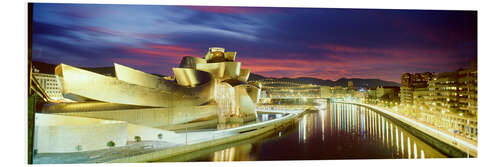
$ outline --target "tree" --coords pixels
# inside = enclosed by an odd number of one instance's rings
[[[163,134],[161,133],[158,134],[158,139],[162,140],[161,139],[163,138]]]
[[[76,152],[80,152],[82,149],[82,145],[78,145],[74,148],[78,151]]]
[[[107,146],[110,147],[110,148],[115,146],[115,143],[113,141],[109,141],[108,143],[107,141]]]
[[[135,136],[134,138],[136,142],[141,142],[141,140],[142,140],[140,136]]]

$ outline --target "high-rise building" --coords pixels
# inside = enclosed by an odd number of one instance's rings
[[[449,111],[456,112],[458,108],[458,99],[457,82],[458,72],[445,72],[440,74],[435,78],[429,82],[429,86],[430,96],[433,103],[433,108],[437,109],[437,111],[443,111],[447,112]]]
[[[426,72],[422,73],[414,73],[416,74],[405,73],[401,75],[400,99],[401,103],[406,104],[413,104],[414,100],[414,96],[413,94],[415,89],[421,88],[425,88],[428,86],[428,82],[435,76],[435,74],[430,72]]]
[[[412,74],[406,73],[401,75],[401,103],[406,105],[405,110],[410,112],[410,115],[418,117],[418,119],[423,120],[438,127],[447,129],[455,133],[475,139],[477,138],[477,67],[473,61],[471,68],[461,69],[451,72],[444,72],[437,75],[433,73],[422,73]]]
[[[432,101],[430,95],[429,89],[426,87],[422,88],[415,88],[412,93],[413,95],[412,100],[413,98],[412,104],[419,106],[426,105],[431,105],[432,103]]]
[[[458,72],[458,78],[457,82],[458,88],[458,93],[459,111],[468,114],[473,115],[477,115],[477,67],[474,61],[471,68],[465,69],[459,69]]]
[[[440,127],[454,130],[459,134],[477,139],[477,71],[474,67],[469,69],[460,69],[456,71],[440,73],[436,78],[429,82],[429,86],[430,100],[432,101],[430,116],[433,120],[433,122],[437,122]]]

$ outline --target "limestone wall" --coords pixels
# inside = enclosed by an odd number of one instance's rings
[[[100,119],[85,118],[66,116],[47,114],[36,114],[36,119],[35,136],[36,140],[35,147],[38,153],[54,153],[71,152],[95,150],[108,148],[107,143],[112,140],[115,144],[115,147],[126,145],[127,135],[127,123],[122,121],[98,120]]]
[[[161,127],[185,123],[200,119],[213,117],[215,118],[217,114],[217,105],[206,105],[204,106],[187,106],[171,108],[155,108],[137,109],[115,110],[96,111],[86,112],[70,112],[58,113],[56,114],[63,115],[85,117],[92,118],[114,120],[125,121],[130,123],[152,127]]]
[[[138,136],[144,141],[149,140],[162,141],[171,142],[169,143],[183,144],[185,136],[181,134],[178,134],[172,131],[165,130],[154,128],[143,126],[132,124],[128,124],[127,133],[128,135],[127,140],[130,141],[135,141],[135,137]],[[161,137],[159,137],[159,134],[161,134]]]

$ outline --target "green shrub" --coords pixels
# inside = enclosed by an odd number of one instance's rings
[[[158,134],[158,139],[162,140],[161,139],[163,138],[163,134],[161,133]]]
[[[134,138],[136,142],[141,142],[142,140],[140,136],[135,136]]]
[[[109,141],[109,143],[108,141],[106,145],[111,148],[112,147],[116,146],[115,145],[115,142],[111,141]]]

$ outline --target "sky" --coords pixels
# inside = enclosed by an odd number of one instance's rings
[[[65,4],[35,3],[33,9],[33,60],[54,64],[64,63],[72,66],[91,67],[112,66],[114,62],[150,73],[166,75],[173,75],[172,68],[177,67],[183,56],[203,57],[210,47],[222,47],[229,51],[237,51],[236,61],[242,62],[242,68],[248,68],[254,73],[268,77],[310,77],[334,80],[342,78],[371,78],[399,82],[401,73],[434,72],[447,72],[470,66],[470,62],[477,59],[477,12],[473,11],[358,9],[312,8],[235,7],[140,5]]]

